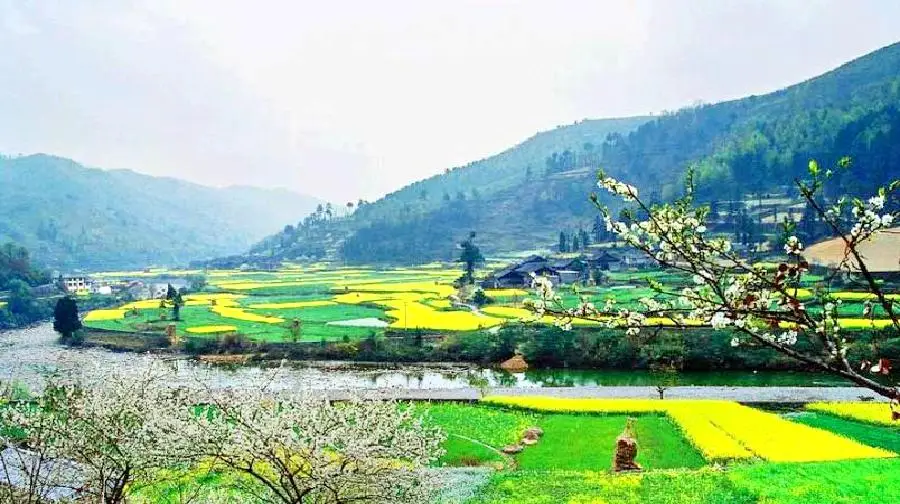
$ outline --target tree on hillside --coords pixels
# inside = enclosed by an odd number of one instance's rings
[[[82,327],[82,323],[79,317],[77,304],[71,297],[65,296],[57,301],[54,311],[54,321],[53,326],[55,331],[60,334],[61,342],[65,344],[78,343],[79,339],[75,337],[77,333]]]
[[[169,283],[168,283],[165,303],[172,308],[173,320],[178,321],[180,320],[180,309],[185,304],[182,293]]]
[[[592,231],[594,239],[594,243],[599,243],[603,242],[606,235],[606,227],[604,222],[602,218],[598,215],[595,219],[592,225]]]
[[[466,284],[473,284],[475,277],[475,269],[484,262],[484,258],[479,249],[474,242],[476,234],[473,230],[469,235],[468,239],[460,243],[461,253],[458,262],[464,263],[464,273],[460,279],[461,283]]]
[[[580,240],[582,247],[582,248],[586,248],[591,244],[590,237],[589,233],[583,229],[580,229],[579,232]]]
[[[838,275],[855,277],[887,317],[888,332],[900,337],[900,313],[868,267],[859,245],[892,225],[900,214],[900,201],[897,197],[900,180],[894,180],[867,199],[837,198],[833,204],[823,206],[817,198],[834,173],[848,169],[849,160],[843,158],[836,168],[822,171],[816,162],[809,162],[809,179],[795,181],[799,192],[836,237],[844,244],[845,252],[839,267],[812,289],[799,289],[800,283],[810,268],[803,256],[803,243],[794,235],[784,240],[784,251],[788,258],[771,270],[736,253],[727,237],[710,234],[706,224],[710,211],[708,206],[696,206],[693,201],[694,189],[692,173],[688,174],[685,196],[669,204],[649,206],[640,198],[636,187],[609,177],[601,172],[598,185],[636,208],[616,220],[595,194],[591,196],[610,228],[624,241],[672,270],[691,276],[693,284],[675,290],[655,281],[650,282],[657,296],[640,300],[643,308],[638,310],[614,310],[611,305],[599,309],[587,301],[575,307],[566,307],[556,299],[551,284],[544,279],[537,279],[540,297],[529,304],[539,317],[548,314],[559,317],[559,326],[570,327],[573,318],[594,319],[624,330],[629,337],[636,337],[656,318],[665,317],[674,326],[686,331],[701,327],[732,331],[732,346],[747,346],[771,349],[815,369],[839,376],[890,399],[900,406],[900,387],[886,384],[868,375],[867,360],[882,362],[880,338],[876,337],[868,350],[872,354],[860,362],[851,362],[847,352],[854,347],[853,338],[845,337],[839,309],[841,304],[832,287]],[[884,372],[886,365],[872,367],[873,372]]]
[[[9,291],[8,308],[10,312],[14,314],[26,315],[32,312],[33,299],[29,285],[21,279],[14,279],[9,282],[7,287]]]
[[[565,231],[560,231],[559,236],[558,250],[560,253],[564,253],[568,252],[569,244],[567,236]]]

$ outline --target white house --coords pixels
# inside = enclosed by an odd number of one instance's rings
[[[73,293],[86,290],[91,290],[93,283],[89,277],[84,275],[63,275],[61,281],[66,292]]]

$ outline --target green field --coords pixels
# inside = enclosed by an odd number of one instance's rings
[[[595,503],[712,504],[766,503],[771,504],[851,504],[880,503],[900,485],[900,462],[899,458],[842,460],[826,462],[776,463],[753,460],[721,466],[707,463],[667,417],[653,414],[636,415],[636,436],[640,447],[638,460],[645,469],[643,473],[614,475],[610,470],[614,444],[628,417],[621,414],[588,414],[542,413],[520,409],[508,409],[476,403],[422,402],[411,405],[431,424],[446,432],[445,453],[436,467],[484,466],[493,470],[487,482],[469,500],[448,502],[474,504],[502,503],[517,504]],[[213,493],[236,486],[236,477],[202,467],[185,476],[139,488],[135,502],[177,503],[179,494],[200,488]],[[890,450],[900,450],[897,428],[874,428],[867,424],[814,413],[788,413],[785,418]],[[538,444],[526,447],[522,453],[510,457],[497,453],[499,449],[518,440],[523,430],[534,425],[545,430]]]

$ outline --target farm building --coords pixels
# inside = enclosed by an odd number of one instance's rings
[[[622,269],[622,260],[618,257],[604,250],[600,253],[592,257],[589,261],[592,267],[599,269],[602,271],[616,271]]]
[[[555,283],[571,283],[581,280],[586,262],[579,258],[563,260],[552,262],[541,256],[534,255],[527,258],[521,262],[503,269],[492,274],[481,283],[483,288],[529,287],[532,280],[532,274],[536,276],[545,276]]]

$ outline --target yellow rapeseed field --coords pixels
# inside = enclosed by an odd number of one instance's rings
[[[894,322],[890,319],[873,319],[873,320],[861,318],[838,318],[838,324],[841,328],[848,329],[880,329],[892,326]]]
[[[435,308],[442,309],[448,309],[452,307],[452,304],[449,299],[432,299],[425,301],[425,305],[426,304]]]
[[[534,321],[534,313],[528,309],[505,306],[488,306],[481,309],[483,313],[509,319]],[[583,319],[572,319],[572,326],[594,326],[603,325],[602,321],[589,320]],[[553,324],[555,320],[552,316],[545,316],[540,319],[540,323],[547,324]]]
[[[376,303],[389,308],[386,315],[397,320],[391,323],[390,328],[413,329],[418,328],[438,330],[465,331],[492,327],[503,323],[502,319],[486,316],[478,316],[469,311],[440,311],[421,303],[393,299],[380,301]]]
[[[822,412],[846,418],[881,425],[894,426],[900,428],[900,421],[896,421],[892,419],[890,406],[886,403],[866,402],[814,402],[806,405],[805,409],[815,411]]]
[[[500,299],[515,297],[525,297],[533,294],[522,289],[508,288],[504,289],[485,289],[485,293],[488,297]]]
[[[451,285],[441,283],[434,281],[404,282],[362,282],[357,282],[335,285],[334,290],[347,290],[363,292],[385,292],[408,293],[429,293],[437,295],[439,297],[447,297],[455,293],[456,289]]]
[[[489,396],[481,400],[486,403],[545,411],[562,412],[629,413],[665,413],[677,423],[687,438],[708,460],[732,460],[756,457],[773,461],[791,462],[896,457],[896,453],[868,446],[827,431],[788,421],[777,415],[728,401],[704,400],[668,400],[664,401],[627,399],[571,399],[540,397]]]
[[[852,292],[847,291],[843,292],[833,293],[833,297],[837,299],[858,301],[871,300],[876,300],[877,298],[875,294],[868,292]],[[900,300],[900,294],[885,294],[885,298],[892,300]]]
[[[228,332],[232,332],[237,331],[237,327],[230,325],[208,325],[204,326],[198,326],[186,328],[187,333],[205,334],[216,333]]]
[[[284,322],[284,319],[250,313],[241,308],[218,305],[210,307],[211,311],[223,317],[252,322],[258,322],[272,324],[280,323]]]
[[[316,300],[312,301],[300,301],[292,302],[270,303],[254,304],[247,306],[252,309],[286,309],[303,308],[327,306],[336,305],[337,303],[333,301],[321,300]]]
[[[336,295],[333,299],[335,302],[343,304],[354,304],[369,303],[378,304],[383,301],[391,300],[413,302],[421,301],[433,297],[429,295],[418,293],[389,293],[367,292],[348,292],[348,293]]]
[[[124,318],[126,310],[122,309],[99,309],[90,311],[83,320],[87,322],[93,321],[116,320]],[[158,307],[158,300],[157,305]]]

